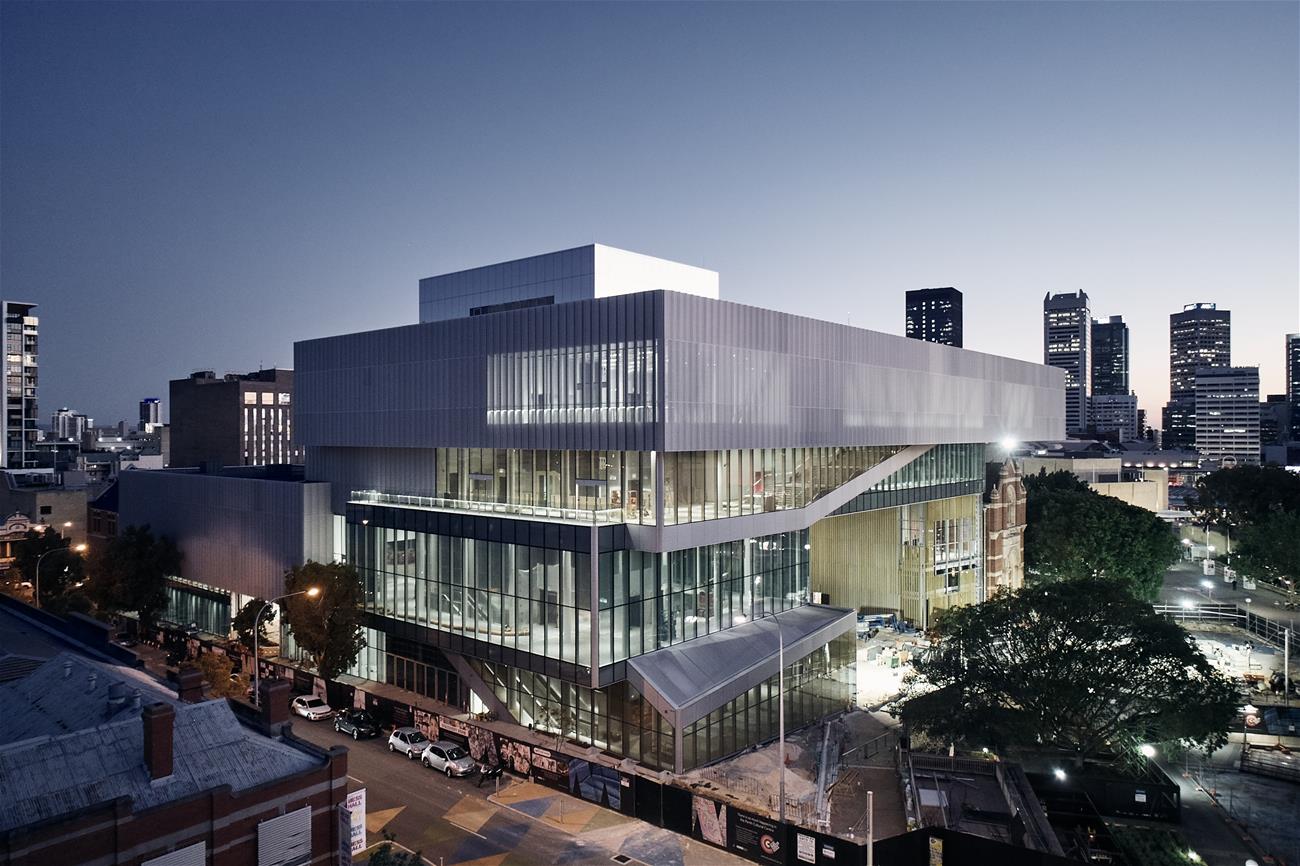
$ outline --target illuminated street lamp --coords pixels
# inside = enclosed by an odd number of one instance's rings
[[[68,553],[69,551],[77,553],[84,553],[87,548],[87,544],[81,543],[70,548],[60,547],[48,550],[38,556],[35,570],[34,589],[34,607],[40,608],[39,586],[40,588],[40,567],[43,559],[51,553],[58,552]]]
[[[1149,759],[1154,758],[1157,753],[1157,751],[1153,745],[1149,744],[1142,744],[1139,749],[1140,753],[1145,757]]]
[[[310,598],[316,598],[321,592],[320,588],[314,586],[304,590],[291,593],[274,598],[266,602],[260,610],[254,622],[253,633],[254,640],[253,651],[254,679],[253,687],[254,695],[254,706],[260,708],[259,680],[260,670],[260,661],[258,653],[258,641],[263,614],[276,602],[300,595],[306,595]]]

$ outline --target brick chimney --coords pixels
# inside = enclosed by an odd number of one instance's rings
[[[178,673],[177,680],[178,697],[182,701],[189,703],[201,702],[204,698],[203,689],[203,673],[196,668],[181,668]]]
[[[278,679],[261,679],[259,689],[259,698],[263,722],[269,726],[275,726],[283,724],[289,721],[289,697],[291,690],[291,684],[288,680]]]
[[[142,711],[144,741],[143,748],[145,765],[149,772],[151,780],[158,780],[171,776],[173,772],[173,738],[175,711],[171,705],[159,702],[145,706]]]

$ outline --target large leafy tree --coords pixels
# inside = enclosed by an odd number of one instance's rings
[[[1198,500],[1195,507],[1200,520],[1214,523],[1253,524],[1260,523],[1271,514],[1282,512],[1300,513],[1300,476],[1277,466],[1241,466],[1216,471],[1201,478],[1197,483]]]
[[[243,698],[248,690],[247,678],[242,675],[232,678],[233,664],[231,659],[224,655],[208,652],[200,655],[184,666],[199,670],[203,676],[208,692],[212,697]]]
[[[40,531],[30,528],[15,546],[13,568],[19,571],[23,580],[37,584],[36,577],[38,562],[40,569],[39,582],[41,607],[59,607],[57,600],[67,594],[70,588],[83,579],[83,557],[71,547],[71,541],[52,529]]]
[[[142,626],[152,626],[166,606],[166,579],[170,576],[180,576],[182,555],[172,540],[166,537],[155,537],[148,525],[127,527],[108,543],[90,562],[89,596],[101,610],[116,612],[135,611]]]
[[[1186,631],[1132,595],[1124,584],[1111,580],[1086,579],[1039,584],[997,595],[985,603],[948,610],[937,615],[935,648],[916,663],[900,713],[911,728],[943,740],[977,747],[1058,747],[1080,760],[1102,755],[1124,743],[1185,740],[1207,749],[1223,744],[1239,703],[1236,688],[1206,658]]]
[[[353,664],[365,643],[361,625],[363,594],[363,586],[355,568],[351,564],[337,563],[326,564],[311,561],[290,570],[285,577],[285,594],[304,592],[314,588],[319,591],[313,595],[302,594],[283,600],[285,618],[299,647],[309,655],[318,674],[325,679],[333,679]]]
[[[1294,588],[1296,580],[1300,580],[1300,512],[1276,511],[1265,516],[1257,523],[1244,525],[1240,531],[1233,561],[1234,565],[1245,575]]]
[[[1067,471],[1027,477],[1026,569],[1031,577],[1040,580],[1067,580],[1098,577],[1120,580],[1138,597],[1153,601],[1160,591],[1165,571],[1181,557],[1180,545],[1168,525],[1151,512],[1095,492]]]
[[[264,645],[268,638],[267,625],[274,617],[274,610],[267,606],[266,600],[259,597],[253,599],[241,608],[232,621],[231,626],[241,644],[251,652],[254,647],[254,630],[256,627],[257,643]]]

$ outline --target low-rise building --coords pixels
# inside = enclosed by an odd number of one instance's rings
[[[1020,468],[1012,458],[1001,461],[987,465],[984,505],[985,554],[985,579],[990,593],[1003,589],[1014,590],[1024,586],[1024,538],[1027,519],[1027,493]]]

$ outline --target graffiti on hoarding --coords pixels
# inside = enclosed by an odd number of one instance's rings
[[[495,767],[500,763],[497,753],[495,735],[491,730],[475,726],[471,727],[468,739],[470,755],[481,764],[488,767]]]
[[[531,768],[531,747],[526,744],[516,741],[503,739],[499,745],[499,753],[503,764],[514,772],[523,775],[528,775]]]
[[[702,840],[723,848],[727,847],[727,806],[694,794],[692,800],[692,829],[695,835]]]
[[[440,732],[439,728],[440,718],[435,714],[419,709],[415,709],[413,726],[422,732],[430,741],[436,741],[440,739]]]

